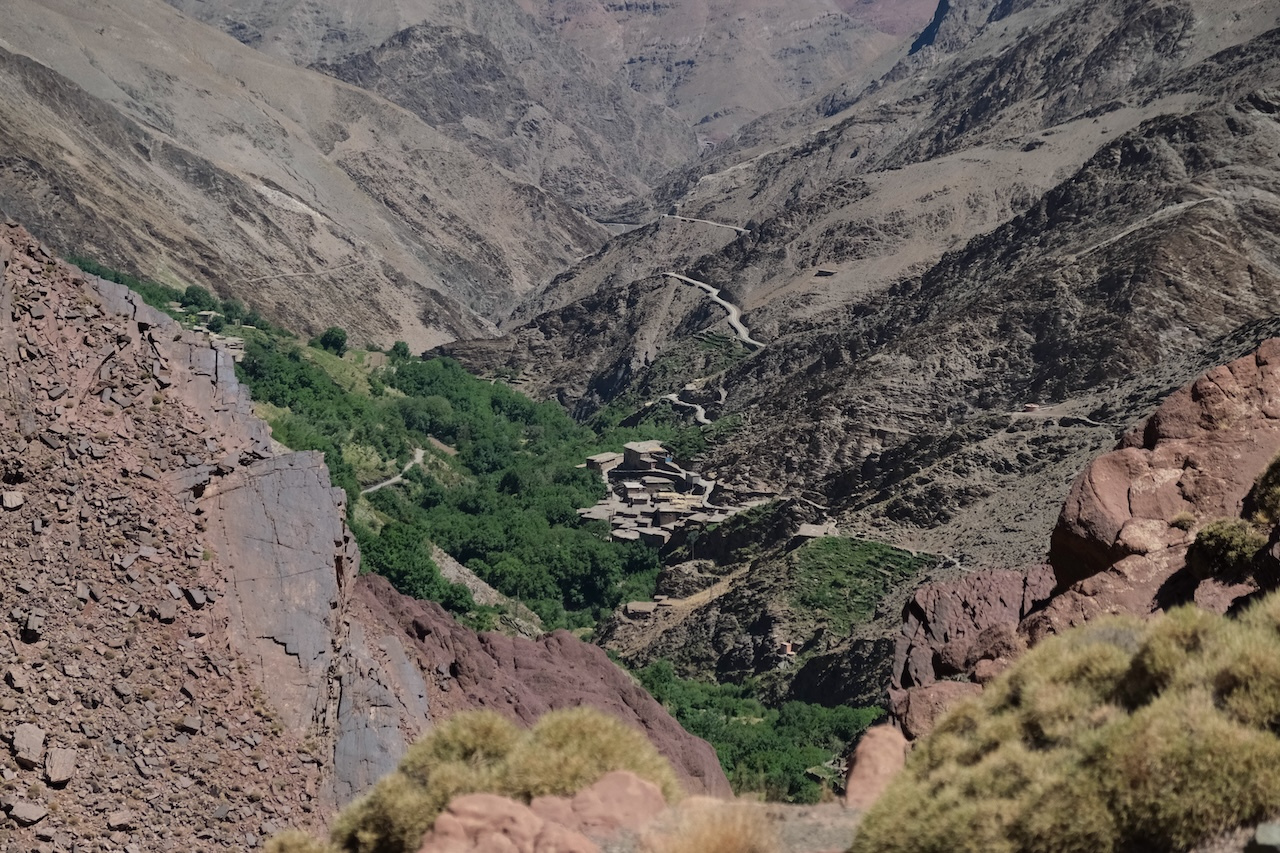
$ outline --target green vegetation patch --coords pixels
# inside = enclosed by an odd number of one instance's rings
[[[931,555],[917,555],[880,543],[852,538],[822,537],[805,543],[793,553],[794,568],[791,597],[794,606],[811,612],[814,618],[823,621],[839,636],[847,635],[854,625],[870,621],[883,597],[897,585],[914,578],[938,561]]]
[[[596,433],[572,421],[555,403],[536,403],[504,385],[476,379],[450,359],[419,360],[400,354],[363,384],[352,374],[361,367],[332,353],[283,341],[251,341],[238,372],[257,398],[288,412],[270,421],[276,438],[292,448],[323,450],[335,482],[348,491],[353,509],[361,499],[360,490],[389,469],[398,471],[422,448],[430,460],[405,472],[403,483],[364,496],[382,523],[376,529],[353,514],[352,520],[368,569],[388,577],[405,594],[440,601],[458,613],[481,613],[465,590],[443,582],[428,553],[433,542],[505,595],[524,601],[550,626],[587,626],[626,597],[651,595],[658,568],[656,551],[640,544],[611,542],[607,524],[581,522],[575,510],[595,503],[605,492],[600,476],[580,467],[587,456],[605,449]],[[456,456],[439,449],[437,442],[456,450]],[[373,393],[379,386],[399,393]]]
[[[997,851],[1047,853],[1083,851],[1188,850],[1220,832],[1275,816],[1280,807],[1280,595],[1272,594],[1234,620],[1187,606],[1145,623],[1134,618],[1106,618],[1042,642],[976,698],[954,710],[912,751],[907,768],[864,819],[853,852]]]
[[[670,662],[660,660],[635,672],[641,683],[687,730],[711,743],[736,793],[760,792],[769,800],[810,803],[821,800],[827,781],[822,766],[848,750],[849,744],[884,713],[880,708],[827,707],[797,701],[787,702],[779,708],[768,708],[757,698],[753,684],[725,685],[679,678]]]

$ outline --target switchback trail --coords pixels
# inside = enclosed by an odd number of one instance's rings
[[[738,306],[720,297],[720,290],[709,284],[674,272],[665,272],[664,275],[697,287],[705,291],[712,300],[726,309],[729,323],[739,338],[744,343],[755,349],[763,349],[765,344],[752,338],[748,329],[741,321],[741,311]]]
[[[360,494],[369,494],[377,491],[383,488],[403,481],[403,478],[410,468],[421,463],[424,459],[425,453],[423,449],[416,449],[412,460],[404,466],[400,473],[383,481],[362,490]]]
[[[694,418],[697,423],[701,425],[709,425],[713,422],[707,417],[705,409],[702,405],[686,402],[680,399],[676,393],[666,395],[662,398],[670,402],[676,406],[694,409]]]

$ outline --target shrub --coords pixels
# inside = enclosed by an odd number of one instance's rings
[[[1245,502],[1246,511],[1255,522],[1264,527],[1270,527],[1280,523],[1280,455],[1278,455],[1258,477]]]
[[[271,838],[264,847],[264,853],[338,853],[332,846],[315,839],[305,833],[298,830],[288,830]]]
[[[628,770],[657,784],[669,801],[682,794],[673,770],[641,732],[595,709],[582,708],[547,713],[530,731],[523,731],[493,711],[460,713],[411,746],[396,771],[379,782],[372,791],[343,810],[333,826],[331,841],[345,853],[414,853],[439,814],[456,795],[488,791],[527,802],[543,794],[570,795],[590,785],[612,770]],[[311,848],[281,846],[279,853],[312,853]]]
[[[1044,641],[988,687],[981,697],[949,713],[909,756],[907,768],[863,820],[852,851],[1026,851],[1030,853],[1141,850],[1187,850],[1215,834],[1280,812],[1280,648],[1280,594],[1267,597],[1236,621],[1185,606],[1144,624],[1132,619],[1100,621]]]
[[[1193,513],[1184,510],[1174,515],[1169,524],[1173,527],[1185,531],[1189,531],[1195,526],[1196,518]]]
[[[1201,580],[1216,576],[1237,577],[1247,575],[1257,554],[1266,545],[1267,540],[1253,525],[1241,519],[1219,519],[1208,524],[1199,532],[1188,551],[1186,560],[1187,566],[1194,576]]]

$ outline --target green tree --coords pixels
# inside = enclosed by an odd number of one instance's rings
[[[320,346],[325,349],[335,354],[340,356],[345,353],[347,346],[347,332],[341,327],[334,326],[326,329],[320,336],[318,340]]]
[[[184,308],[200,311],[209,310],[217,310],[219,303],[216,297],[205,288],[198,285],[190,285],[185,290],[181,302]]]
[[[407,361],[411,356],[407,343],[403,341],[396,341],[390,351],[390,356],[393,361]]]

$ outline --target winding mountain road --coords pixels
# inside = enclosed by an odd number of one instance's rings
[[[361,494],[370,494],[386,487],[403,481],[404,475],[415,465],[421,464],[426,452],[422,449],[416,449],[412,460],[404,466],[400,473],[388,479],[361,490]]]
[[[703,290],[715,302],[725,308],[729,315],[728,322],[742,342],[755,349],[763,349],[765,344],[752,338],[749,330],[741,321],[741,309],[736,305],[720,297],[720,289],[709,284],[674,272],[666,272],[662,274]]]
[[[694,409],[694,420],[701,425],[710,425],[712,422],[707,416],[705,408],[701,405],[695,403],[691,403],[681,400],[677,394],[674,393],[663,396],[662,399],[666,400],[676,406]]]

